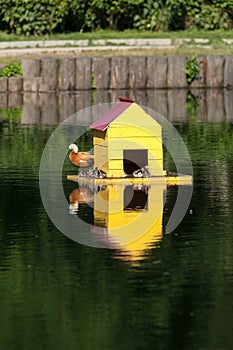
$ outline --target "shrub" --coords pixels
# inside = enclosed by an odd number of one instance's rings
[[[21,34],[29,36],[30,35],[39,35],[51,33],[54,28],[61,22],[68,9],[68,2],[59,0],[42,0],[38,1],[34,0],[0,0],[0,13],[2,20],[8,23],[11,32],[21,35]]]
[[[191,7],[187,7],[187,21],[186,23],[187,27],[194,27],[198,29],[210,30],[221,29],[229,29],[231,20],[229,14],[224,7],[220,6],[220,3],[216,0],[214,4],[202,3],[198,0],[195,5],[193,3]],[[225,5],[228,3],[226,1]]]
[[[134,15],[139,11],[140,5],[142,5],[144,1],[142,0],[113,0],[115,1],[107,0],[70,0],[69,9],[69,16],[71,14],[75,15],[80,23],[80,13],[82,16],[83,22],[81,30],[109,29],[120,30],[134,27],[133,26]]]
[[[233,21],[233,9],[232,0],[137,0],[32,0],[0,0],[0,19],[1,29],[5,29],[6,24],[10,32],[21,35],[41,35],[50,34],[55,31],[93,31],[97,29],[107,29],[122,30],[136,28],[140,30],[160,31],[179,30],[194,28],[207,30],[222,29],[231,29]]]
[[[191,84],[200,72],[200,68],[198,60],[196,55],[192,55],[194,56],[191,56],[187,59],[185,71],[186,77],[186,81],[187,79],[188,84]]]
[[[20,64],[10,64],[6,66],[5,67],[0,69],[0,77],[1,77],[22,76],[22,68]]]

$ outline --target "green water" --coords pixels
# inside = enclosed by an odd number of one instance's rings
[[[42,203],[39,188],[39,165],[43,149],[54,127],[39,125],[21,125],[21,110],[14,112],[10,111],[0,127],[0,335],[0,349],[111,349],[193,349],[224,350],[232,348],[233,332],[233,176],[233,124],[225,121],[215,122],[203,122],[190,112],[187,123],[175,125],[189,149],[194,169],[194,190],[191,204],[181,224],[170,234],[163,234],[162,241],[151,245],[137,265],[129,263],[113,250],[87,247],[70,240],[55,227],[48,217]],[[164,223],[168,220],[178,190],[173,187],[168,190],[164,214]],[[67,197],[75,187],[74,183],[64,181],[64,190]],[[91,208],[85,205],[81,208],[89,221],[93,220]],[[67,159],[64,166],[64,174],[75,173]],[[172,171],[173,163],[166,154],[165,164]]]

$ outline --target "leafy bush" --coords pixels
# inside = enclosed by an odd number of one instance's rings
[[[182,30],[192,28],[208,30],[221,29],[227,29],[232,26],[233,16],[233,8],[232,1],[212,0],[214,1],[202,0],[160,0],[156,1],[148,0],[142,4],[142,11],[137,13],[134,18],[134,27],[141,30],[146,30],[155,31],[160,30],[164,31],[171,30]]]
[[[10,32],[21,35],[41,35],[50,34],[55,31],[93,31],[99,29],[107,29],[122,30],[135,28],[141,30],[157,31],[180,30],[193,28],[209,30],[220,29],[231,29],[233,24],[233,4],[232,0],[137,0],[31,0],[0,0],[0,24],[2,30],[7,25]]]
[[[20,64],[10,64],[6,66],[5,67],[0,69],[0,77],[1,77],[22,76],[22,68]]]
[[[69,7],[69,11],[68,18],[71,14],[77,16],[79,23],[81,18],[83,19],[83,23],[81,29],[82,30],[108,29],[121,30],[133,27],[133,21],[134,15],[138,12],[140,7],[143,3],[143,0],[70,0]]]
[[[68,9],[68,1],[54,0],[42,0],[38,1],[34,0],[0,0],[0,15],[2,16],[2,20],[8,23],[11,32],[18,34],[28,35],[40,35],[44,34],[51,33],[62,20]]]
[[[200,68],[198,60],[196,55],[194,55],[189,57],[186,63],[185,73],[186,75],[186,79],[189,84],[192,83],[199,73],[200,72]]]
[[[184,29],[184,7],[183,0],[170,0],[166,1],[162,0],[156,1],[151,0],[147,0],[143,5],[142,13],[139,12],[134,18],[134,27],[141,30],[159,31],[177,30]]]
[[[159,30],[168,30],[168,22],[166,19],[168,14],[166,10],[167,9],[162,6],[162,1],[158,1],[156,2],[152,0],[149,0],[143,4],[142,13],[137,13],[134,18],[134,27],[140,30],[148,30],[152,31]]]
[[[232,14],[233,7],[230,1],[225,1],[225,2],[217,0],[211,1],[213,2],[207,1],[197,0],[186,0],[186,10],[187,24],[186,22],[187,27],[194,27],[198,29],[210,30],[221,29],[226,29],[231,26],[230,23],[231,22],[230,13]]]

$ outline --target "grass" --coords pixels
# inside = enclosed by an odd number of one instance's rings
[[[96,51],[94,48],[87,51],[78,52],[76,53],[72,52],[68,52],[56,54],[47,53],[39,54],[32,53],[26,56],[25,54],[19,55],[16,57],[0,57],[0,68],[11,63],[16,64],[22,63],[21,62],[22,57],[29,57],[33,58],[44,57],[60,57],[64,56],[69,57],[88,56],[86,57],[103,56],[136,56],[164,55],[162,56],[171,55],[185,55],[189,56],[194,55],[205,55],[209,54],[218,55],[224,55],[229,54],[233,55],[233,46],[229,46],[228,48],[213,48],[209,49],[204,47],[193,47],[183,46],[185,47],[166,49],[156,49],[152,48],[146,49],[140,49],[132,48],[128,50],[124,50],[120,49],[116,50],[112,50]]]
[[[151,38],[169,38],[173,39],[182,38],[199,38],[208,39],[212,41],[218,41],[224,38],[233,38],[233,31],[225,31],[221,30],[209,31],[203,31],[193,30],[170,32],[152,32],[148,31],[126,30],[121,32],[117,31],[105,30],[99,30],[99,31],[83,33],[78,32],[72,33],[60,33],[49,35],[38,37],[40,36],[21,36],[13,34],[9,34],[3,31],[0,31],[0,41],[20,41],[43,40],[82,40],[86,39],[90,40],[97,39],[116,39]]]
[[[0,41],[4,41],[45,40],[83,40],[88,39],[90,44],[93,39],[123,39],[146,38],[171,38],[173,42],[177,39],[182,38],[187,38],[192,40],[188,43],[183,43],[182,45],[170,48],[154,48],[148,47],[148,49],[142,48],[131,48],[128,50],[119,47],[118,50],[97,50],[93,47],[89,46],[88,50],[81,50],[78,52],[63,53],[55,54],[47,52],[39,54],[32,53],[27,56],[31,57],[46,56],[88,56],[93,57],[93,56],[140,55],[198,55],[213,54],[218,55],[233,54],[233,45],[226,44],[221,40],[224,38],[233,39],[233,31],[225,31],[221,30],[211,31],[199,31],[195,30],[189,31],[167,32],[149,32],[132,30],[128,30],[121,32],[106,30],[99,30],[99,31],[87,33],[77,33],[55,34],[49,36],[37,37],[29,37],[19,36],[0,31]],[[12,63],[19,64],[22,57],[26,57],[24,51],[16,57],[0,57],[0,65]],[[195,38],[208,39],[208,43],[195,43],[193,39]]]
[[[21,62],[21,57],[1,57],[0,55],[0,69],[9,64],[20,64]]]

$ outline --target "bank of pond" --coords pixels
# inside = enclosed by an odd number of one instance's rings
[[[170,55],[166,56],[124,56],[102,57],[52,57],[30,58],[23,58],[21,63],[22,69],[22,76],[16,77],[0,77],[0,92],[39,92],[62,91],[74,91],[108,89],[147,89],[214,88],[225,88],[229,89],[233,88],[233,55],[214,55],[192,56]]]

